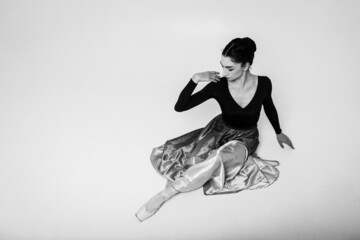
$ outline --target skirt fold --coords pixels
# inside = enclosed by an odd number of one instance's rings
[[[182,192],[190,191],[203,186],[204,195],[209,195],[240,192],[239,191],[247,189],[254,189],[266,187],[272,184],[279,177],[279,172],[276,167],[280,164],[276,161],[271,161],[262,159],[255,154],[256,149],[259,143],[258,138],[259,133],[257,127],[250,129],[234,129],[229,127],[223,122],[221,113],[215,117],[203,128],[197,129],[170,140],[166,141],[163,145],[153,148],[150,158],[152,164],[156,171],[174,185],[174,188]]]

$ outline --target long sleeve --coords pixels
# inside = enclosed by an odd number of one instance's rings
[[[204,88],[192,95],[192,94],[198,84],[191,79],[182,91],[174,107],[175,111],[180,112],[188,110],[200,104],[209,99],[214,97],[215,83],[213,82],[208,83]]]
[[[269,80],[269,84],[267,93],[263,103],[265,113],[267,116],[276,133],[277,134],[281,133],[282,130],[281,130],[279,122],[278,114],[273,102],[271,95],[272,89],[272,85],[270,79],[267,80]]]

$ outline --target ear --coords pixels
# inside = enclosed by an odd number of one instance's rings
[[[250,63],[246,62],[248,63],[243,64],[242,69],[243,67],[244,72],[245,71],[249,70],[250,66]]]

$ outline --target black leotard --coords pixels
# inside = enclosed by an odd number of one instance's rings
[[[262,105],[264,106],[265,113],[274,129],[277,134],[281,133],[281,130],[277,112],[271,97],[272,87],[271,80],[265,76],[258,76],[258,85],[255,94],[249,104],[243,108],[238,105],[230,94],[226,78],[221,78],[219,82],[209,82],[204,88],[192,95],[192,94],[198,84],[191,79],[182,91],[175,106],[175,110],[179,112],[188,110],[198,105],[211,98],[213,98],[219,103],[222,113],[222,118],[226,124],[235,129],[249,129],[257,126],[257,123],[259,119]]]

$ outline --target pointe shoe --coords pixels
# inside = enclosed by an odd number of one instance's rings
[[[135,215],[140,222],[142,222],[156,213],[164,203],[172,197],[179,193],[175,188],[171,187],[168,187],[158,193],[153,197],[145,204],[141,207]]]

